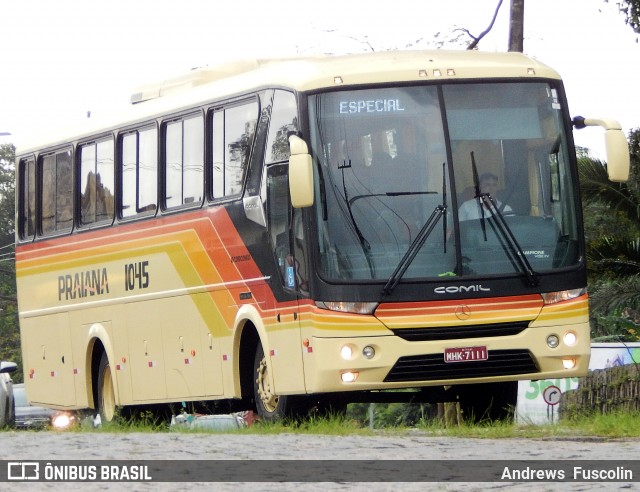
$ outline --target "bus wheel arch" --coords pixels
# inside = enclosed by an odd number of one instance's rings
[[[253,400],[253,370],[256,348],[262,343],[255,325],[250,321],[246,321],[242,327],[239,339],[237,353],[238,355],[236,360],[238,361],[236,368],[238,372],[239,377],[233,379],[239,382],[239,388],[236,388],[236,394],[240,395],[243,408],[255,410],[255,403]]]
[[[102,421],[108,422],[114,419],[118,406],[116,385],[108,352],[100,339],[95,339],[91,353],[91,374],[92,388],[91,395],[93,400],[92,407],[100,417]]]
[[[259,343],[256,347],[253,368],[253,398],[256,410],[260,419],[269,422],[278,421],[287,418],[297,419],[308,414],[310,400],[304,395],[280,395],[276,392],[273,380],[273,376],[264,347]]]

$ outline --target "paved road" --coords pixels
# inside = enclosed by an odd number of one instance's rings
[[[185,460],[186,465],[195,460],[246,460],[246,475],[237,478],[246,482],[186,483],[59,483],[16,483],[0,484],[1,490],[144,490],[251,490],[255,491],[310,490],[354,490],[358,491],[413,490],[521,490],[600,490],[604,484],[595,482],[549,483],[451,483],[460,469],[457,460],[574,460],[578,465],[595,460],[627,460],[640,459],[640,440],[568,439],[485,439],[436,437],[417,431],[404,435],[352,436],[327,436],[292,434],[269,435],[190,433],[143,433],[67,432],[0,432],[0,446],[6,459],[13,461],[56,460],[165,460],[163,466],[176,466],[173,460]],[[444,460],[450,460],[451,478],[439,483],[299,483],[249,482],[252,473],[258,468],[263,472],[265,466],[251,460],[273,460],[274,471],[283,460]],[[606,490],[639,489],[640,471],[632,481],[605,483]],[[296,473],[307,468],[313,473],[313,461],[296,466]],[[376,474],[375,462],[365,464]]]

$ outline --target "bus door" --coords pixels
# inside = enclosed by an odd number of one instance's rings
[[[265,351],[270,357],[276,393],[280,393],[304,391],[304,379],[301,343],[299,302],[301,298],[307,297],[308,289],[308,268],[301,209],[292,209],[289,194],[288,163],[281,163],[267,167],[267,223],[269,231],[270,245],[276,265],[277,274],[272,276],[271,284],[276,301],[273,322],[267,328],[269,340],[263,342]]]

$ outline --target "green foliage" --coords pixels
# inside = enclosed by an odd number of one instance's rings
[[[436,417],[437,411],[435,406],[427,404],[403,403],[376,404],[360,403],[348,405],[347,416],[355,421],[360,422],[364,425],[371,426],[371,420],[370,416],[373,415],[373,428],[407,427],[411,427]]]
[[[640,33],[640,0],[615,0],[621,13],[623,13],[625,17],[625,21],[636,33]],[[604,0],[608,3],[610,0]]]
[[[14,232],[15,220],[15,176],[14,172],[15,148],[12,144],[1,144],[0,149],[0,360],[8,360],[18,363],[18,369],[13,376],[14,382],[22,382],[22,361],[19,334],[18,313],[16,296]]]
[[[204,428],[189,430],[170,428],[167,422],[158,422],[153,414],[140,414],[137,419],[120,419],[116,422],[102,425],[99,429],[91,426],[91,419],[83,419],[81,425],[72,428],[72,432],[106,432],[112,434],[137,432],[141,433],[172,432],[203,434],[224,434],[228,433],[258,435],[294,434],[309,435],[343,436],[364,435],[404,435],[410,432],[413,435],[440,436],[487,439],[530,438],[558,438],[569,437],[573,439],[582,437],[589,438],[598,437],[607,438],[640,438],[640,412],[619,411],[605,414],[577,414],[569,418],[561,418],[555,425],[525,425],[508,422],[486,422],[478,424],[462,423],[448,427],[439,419],[422,421],[411,427],[397,425],[381,427],[372,430],[366,425],[347,418],[331,416],[322,418],[311,418],[306,421],[267,423],[259,422],[249,427],[217,431]]]
[[[640,311],[640,128],[630,132],[629,139],[631,168],[628,183],[613,183],[608,180],[605,164],[582,153],[578,158],[581,194],[583,203],[585,232],[589,273],[589,290],[591,298],[592,334],[595,340],[612,340],[639,341],[638,326],[640,319],[636,314]]]

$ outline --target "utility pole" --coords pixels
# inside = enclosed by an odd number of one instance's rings
[[[508,50],[514,52],[523,52],[524,22],[524,0],[511,0],[510,21],[509,44]]]

